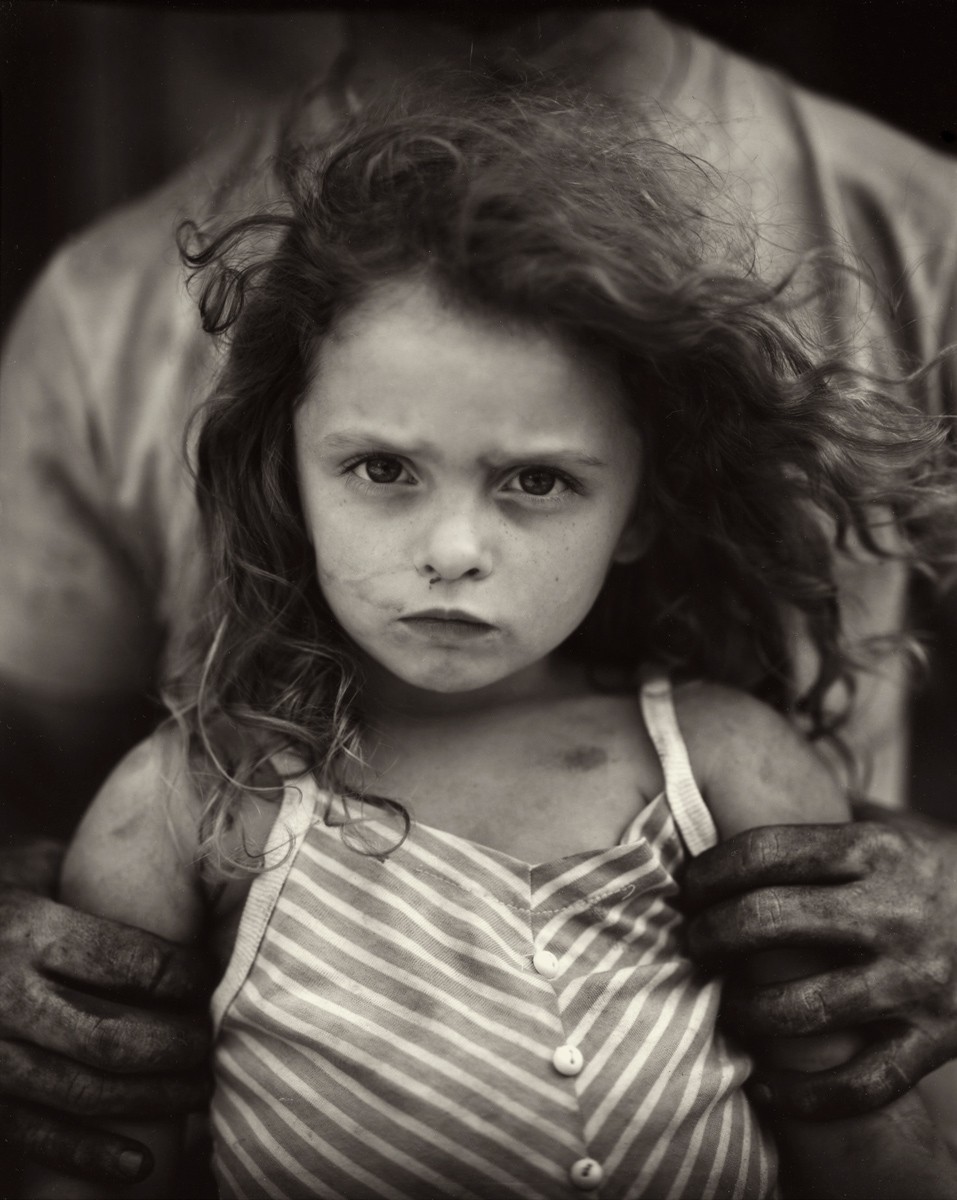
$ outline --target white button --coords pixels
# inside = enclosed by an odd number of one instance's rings
[[[544,978],[550,980],[554,979],[558,973],[558,959],[552,952],[545,950],[539,950],[533,955],[532,964],[536,972]]]
[[[569,1171],[569,1178],[574,1187],[583,1192],[590,1192],[599,1188],[603,1179],[603,1170],[601,1166],[596,1160],[589,1158],[583,1158],[574,1162]]]
[[[576,1076],[581,1072],[584,1062],[583,1055],[577,1047],[567,1044],[558,1047],[553,1053],[552,1062],[556,1071],[565,1076]]]

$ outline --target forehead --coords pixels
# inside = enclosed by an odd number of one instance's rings
[[[314,376],[304,404],[314,432],[336,432],[341,425],[367,424],[389,432],[436,436],[443,433],[506,443],[533,435],[556,434],[593,449],[619,440],[628,419],[624,392],[613,366],[551,331],[517,324],[491,314],[470,312],[443,300],[436,289],[424,281],[402,280],[381,287],[339,321],[319,348]]]

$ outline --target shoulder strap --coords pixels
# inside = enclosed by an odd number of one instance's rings
[[[310,777],[302,776],[297,780],[286,783],[283,799],[265,847],[264,868],[252,883],[244,906],[231,956],[225,972],[212,997],[211,1004],[214,1032],[218,1030],[226,1011],[245,981],[254,962],[274,908],[306,834],[314,821],[318,794],[314,783]]]
[[[678,830],[689,854],[694,857],[718,842],[717,829],[694,778],[685,743],[677,721],[670,680],[664,675],[650,676],[642,685],[639,698],[644,721],[659,758],[664,776],[666,797]]]

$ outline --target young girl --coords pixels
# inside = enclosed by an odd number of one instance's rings
[[[941,434],[899,403],[860,387],[835,362],[816,366],[706,197],[706,172],[595,102],[548,99],[534,89],[480,81],[420,92],[350,119],[333,138],[290,148],[282,163],[287,201],[192,246],[206,328],[229,336],[228,361],[199,431],[196,477],[213,563],[208,618],[169,700],[178,721],[132,752],[102,788],[68,854],[62,891],[69,902],[187,942],[207,935],[222,976],[215,998],[214,1164],[222,1196],[710,1197],[818,1196],[952,1196],[957,1177],[915,1095],[859,1120],[778,1127],[782,1160],[743,1092],[750,1061],[716,1029],[721,982],[701,976],[684,950],[679,884],[682,863],[720,838],[761,823],[847,820],[847,807],[832,773],[775,709],[801,711],[812,735],[837,733],[833,696],[853,679],[833,578],[833,544],[884,556],[889,511],[917,554],[945,500],[922,469]],[[844,1060],[857,1045],[851,1034],[771,1048],[777,1062],[807,1069]],[[137,1128],[159,1161],[140,1194],[171,1195],[179,1130]],[[793,704],[786,636],[802,625],[816,654],[812,683]],[[36,1176],[29,1195],[88,1195],[84,1184]],[[762,964],[769,979],[815,969],[810,957]]]

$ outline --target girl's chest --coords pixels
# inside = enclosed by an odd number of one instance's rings
[[[604,849],[617,844],[630,822],[663,788],[662,770],[633,696],[591,697],[586,705],[572,702],[553,708],[544,721],[535,710],[514,712],[508,719],[474,723],[460,730],[448,724],[405,731],[375,757],[376,772],[355,784],[404,804],[415,822],[456,835],[529,864],[546,863],[586,851]],[[213,902],[212,938],[214,954],[223,967],[229,959],[252,875],[227,882]],[[265,846],[277,811],[273,805],[252,803],[245,805],[236,829],[243,845],[252,853]]]
[[[376,782],[374,789],[405,803],[415,820],[531,863],[547,862],[573,854],[615,845],[633,817],[663,789],[659,762],[631,697],[606,697],[587,706],[568,705],[545,724],[517,713],[514,719],[463,737],[450,730],[405,744],[403,752]]]

